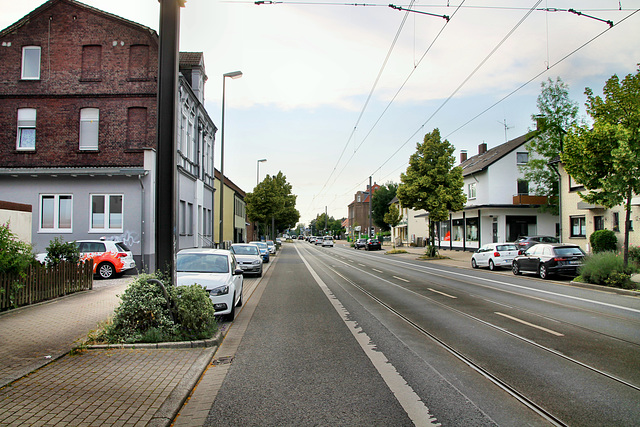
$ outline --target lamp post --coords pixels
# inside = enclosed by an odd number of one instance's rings
[[[268,160],[266,159],[259,159],[261,160],[257,160],[257,170],[256,185],[260,184],[259,183],[259,167],[260,163],[265,162]]]
[[[219,248],[221,248],[223,243],[223,216],[224,212],[223,208],[224,204],[224,129],[225,107],[225,82],[227,77],[234,79],[240,78],[243,75],[241,71],[236,71],[223,74],[223,84],[222,105],[221,128],[221,167],[220,174],[221,172],[220,185],[220,213],[219,236]]]

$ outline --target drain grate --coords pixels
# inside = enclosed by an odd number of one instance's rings
[[[224,365],[231,364],[234,358],[233,356],[224,356],[226,357],[221,357],[213,360],[211,363],[211,364],[215,366],[220,365]]]

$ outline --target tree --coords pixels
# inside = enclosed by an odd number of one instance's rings
[[[529,141],[525,146],[530,153],[535,153],[539,156],[530,157],[527,163],[519,167],[527,181],[536,183],[535,195],[547,196],[548,204],[544,209],[557,216],[559,210],[558,203],[558,176],[547,166],[551,160],[558,157],[562,149],[562,141],[567,129],[576,123],[578,112],[578,104],[569,99],[568,86],[558,77],[555,82],[550,78],[541,84],[542,90],[537,100],[538,114],[531,117],[535,121],[541,121],[540,131],[537,136]]]
[[[276,230],[290,228],[294,226],[299,219],[300,215],[295,208],[297,196],[291,193],[292,187],[287,181],[281,170],[278,174],[273,176],[267,175],[264,180],[255,187],[253,192],[246,195],[245,200],[247,211],[247,215],[250,221],[262,223],[266,226],[273,223],[275,226],[271,233],[275,236]]]
[[[398,185],[392,182],[389,182],[381,186],[376,190],[372,197],[372,219],[375,225],[384,231],[390,231],[390,225],[384,218],[388,211],[389,204],[396,196]]]
[[[400,222],[402,217],[396,203],[394,203],[389,206],[388,212],[384,216],[384,222],[394,229]],[[395,250],[395,236],[392,236],[393,247]]]
[[[317,234],[326,235],[324,234],[329,234],[333,236],[340,235],[344,230],[342,226],[342,221],[344,220],[339,219],[335,220],[333,216],[329,217],[326,213],[320,213],[315,219],[311,221],[311,228],[317,230]]]
[[[599,96],[595,96],[590,88],[585,88],[587,113],[593,120],[593,125],[590,129],[586,124],[574,125],[567,134],[561,159],[567,172],[571,177],[584,186],[587,192],[580,192],[580,197],[587,202],[610,208],[624,203],[626,212],[624,239],[624,266],[628,266],[629,246],[629,235],[631,212],[631,200],[634,194],[640,194],[640,66],[637,73],[626,76],[622,81],[615,75],[608,79],[603,89],[604,99]]]
[[[456,149],[447,140],[441,141],[440,131],[436,128],[432,132],[425,135],[423,143],[418,143],[416,152],[411,155],[406,173],[401,174],[401,182],[397,190],[397,196],[402,206],[418,210],[423,209],[429,213],[429,233],[430,243],[433,247],[435,234],[433,227],[437,221],[443,221],[449,219],[449,212],[461,210],[466,202],[466,197],[463,192],[463,184],[462,167],[454,167],[455,159],[453,154]]]

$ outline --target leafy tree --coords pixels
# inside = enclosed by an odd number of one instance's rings
[[[255,187],[253,192],[246,195],[245,200],[247,208],[247,215],[250,221],[262,223],[266,226],[270,225],[273,221],[275,228],[272,232],[274,236],[277,230],[284,229],[293,227],[299,219],[300,215],[295,208],[297,196],[292,193],[292,186],[287,181],[281,170],[278,174],[273,176],[267,175],[264,180]]]
[[[384,219],[386,214],[388,213],[389,204],[396,196],[398,185],[392,182],[387,182],[389,183],[380,186],[374,193],[372,197],[372,219],[375,225],[379,227],[383,231],[390,231],[390,224]]]
[[[567,129],[576,123],[578,112],[578,104],[570,100],[568,86],[558,77],[555,82],[550,78],[541,84],[542,90],[537,100],[538,114],[532,116],[533,120],[541,122],[540,131],[536,137],[527,142],[526,147],[530,153],[535,153],[539,156],[529,158],[528,162],[520,167],[527,181],[536,183],[535,195],[547,196],[548,204],[544,209],[555,215],[558,215],[558,177],[547,165],[553,159],[558,157],[562,149],[562,142]]]
[[[402,218],[400,211],[397,206],[397,203],[394,203],[389,206],[388,212],[384,215],[384,219],[385,223],[392,227],[396,227],[400,222]],[[395,250],[395,236],[392,236],[393,247]]]
[[[436,128],[432,132],[425,135],[423,143],[418,143],[416,152],[411,155],[406,173],[401,174],[401,182],[397,190],[397,196],[402,206],[418,210],[425,209],[429,214],[429,237],[432,246],[434,242],[434,228],[435,222],[447,220],[449,216],[449,212],[461,210],[466,202],[466,197],[463,192],[463,184],[462,167],[454,167],[455,161],[454,154],[455,148],[447,140],[441,141],[440,131]]]
[[[565,139],[564,148],[561,158],[569,175],[584,186],[589,191],[579,194],[581,198],[589,203],[597,204],[610,208],[624,203],[626,214],[624,237],[624,267],[628,265],[630,214],[633,194],[640,194],[640,67],[637,73],[626,76],[621,82],[616,74],[608,79],[603,89],[604,99],[599,96],[595,96],[590,88],[585,89],[587,113],[594,120],[591,129],[585,124],[576,125],[571,128]]]
[[[321,234],[340,235],[344,230],[342,226],[342,219],[335,220],[333,216],[329,217],[325,212],[321,214],[317,215],[316,219],[312,220],[311,225],[312,229],[317,230],[317,234]]]

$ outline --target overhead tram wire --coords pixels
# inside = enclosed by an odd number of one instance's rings
[[[640,9],[637,9],[616,23],[595,36],[577,48],[554,63],[550,65],[527,81],[502,98],[491,105],[481,112],[448,134],[445,139],[452,135],[472,122],[523,88],[550,70],[591,43],[595,40],[611,30],[611,29],[625,21],[640,11]]]

